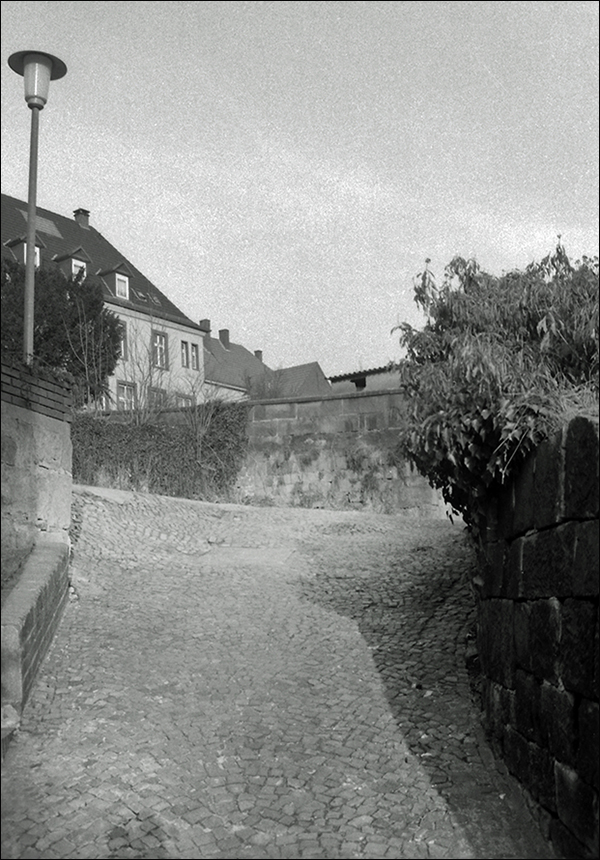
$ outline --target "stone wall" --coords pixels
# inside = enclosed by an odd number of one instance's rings
[[[490,509],[481,576],[476,580],[478,595],[478,646],[484,680],[483,689],[484,716],[493,746],[525,788],[545,830],[560,854],[566,857],[598,857],[598,424],[586,418],[575,418],[552,440],[544,443],[529,457],[520,473]]]
[[[2,753],[18,721],[40,664],[46,653],[60,619],[68,594],[69,533],[71,518],[71,489],[70,390],[62,384],[42,379],[23,369],[2,365],[2,618],[1,641],[2,669]]]
[[[397,454],[398,435],[407,406],[404,396],[398,391],[354,393],[318,398],[298,398],[255,402],[248,406],[249,450],[237,483],[237,501],[280,505],[348,509],[363,508],[387,513],[400,512],[436,517],[445,515],[445,508],[440,495]]]
[[[70,434],[70,393],[67,387],[59,383],[39,378],[24,370],[3,365],[1,375],[2,495],[2,557],[31,548],[40,537],[67,543],[70,523],[72,452]]]

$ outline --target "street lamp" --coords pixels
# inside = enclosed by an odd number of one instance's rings
[[[26,260],[24,310],[24,332],[23,355],[25,364],[31,364],[33,357],[34,305],[35,251],[37,172],[39,125],[39,113],[47,102],[50,81],[62,78],[66,74],[67,66],[61,60],[49,54],[36,51],[21,51],[11,55],[8,60],[9,67],[18,74],[24,77],[25,99],[31,111],[31,122],[28,207],[26,245]]]

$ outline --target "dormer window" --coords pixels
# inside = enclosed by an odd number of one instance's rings
[[[26,264],[27,250],[26,236],[20,236],[4,243],[6,247],[10,249],[18,262],[24,265]],[[41,264],[41,249],[47,247],[36,234],[35,243],[35,251],[34,264],[37,269]]]
[[[40,266],[41,258],[41,251],[40,247],[36,245],[34,248],[34,265],[36,269]],[[27,259],[27,246],[24,242],[23,247],[23,260],[26,265]]]
[[[130,301],[132,297],[130,293],[130,281],[133,274],[130,268],[125,261],[121,261],[112,268],[97,271],[97,275],[101,277],[112,294],[117,298],[126,301]]]
[[[91,259],[85,250],[81,246],[64,254],[56,255],[52,258],[55,263],[57,263],[60,269],[67,278],[77,278],[78,276],[84,279],[87,275],[88,267],[91,263]]]
[[[85,279],[87,272],[87,264],[85,261],[75,258],[71,258],[71,273],[74,278],[79,276],[83,279]]]
[[[115,273],[115,292],[117,297],[127,300],[129,299],[129,279],[127,276],[120,273]]]

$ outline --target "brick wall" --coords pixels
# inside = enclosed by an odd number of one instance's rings
[[[318,398],[301,397],[284,400],[259,401],[250,405],[248,419],[249,447],[246,459],[237,481],[238,500],[259,503],[263,501],[284,505],[335,508],[362,508],[385,512],[411,512],[429,516],[445,516],[445,508],[438,493],[399,456],[396,449],[407,406],[404,396],[398,391],[352,393]]]
[[[572,420],[555,438],[540,445],[489,511],[481,576],[476,581],[478,596],[478,645],[484,680],[484,713],[492,744],[528,792],[543,825],[560,854],[566,857],[598,857],[598,423],[582,417]]]

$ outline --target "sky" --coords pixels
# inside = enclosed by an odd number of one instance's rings
[[[27,201],[30,115],[23,97],[23,82],[6,64],[12,52],[29,49],[55,54],[67,64],[67,76],[51,83],[49,101],[41,114],[37,204],[67,217],[80,206],[91,211],[90,223],[193,320],[210,319],[214,333],[227,327],[232,341],[263,352],[266,364],[275,369],[317,360],[328,376],[379,367],[401,357],[397,335],[390,330],[400,322],[424,324],[413,300],[413,278],[427,259],[438,280],[453,256],[473,257],[493,274],[525,266],[552,251],[559,233],[571,259],[598,254],[598,8],[597,2],[297,2],[6,2],[2,0],[2,192]]]

